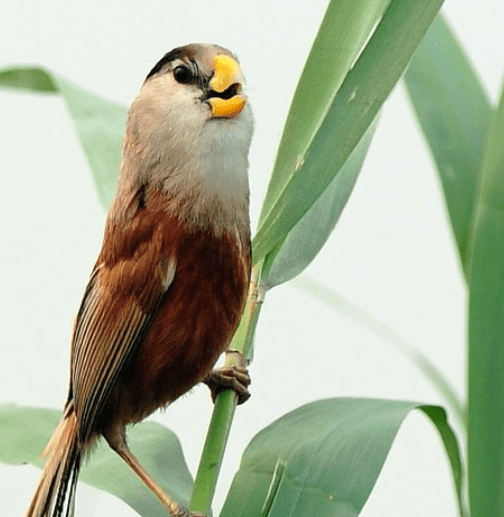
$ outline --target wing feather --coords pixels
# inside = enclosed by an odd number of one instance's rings
[[[79,425],[79,439],[84,443],[96,430],[96,423],[119,377],[124,370],[130,357],[139,348],[152,321],[175,276],[176,263],[175,259],[159,260],[159,254],[151,253],[152,258],[141,256],[146,266],[140,272],[136,266],[139,259],[138,255],[107,268],[102,262],[94,270],[85,293],[77,319],[72,349],[71,390]],[[144,256],[153,250],[146,249]]]

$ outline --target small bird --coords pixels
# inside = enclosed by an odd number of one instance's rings
[[[169,514],[177,517],[193,515],[162,490],[127,447],[125,426],[139,422],[158,408],[165,407],[201,381],[208,383],[214,391],[230,387],[246,400],[250,381],[246,368],[211,370],[220,354],[227,349],[244,309],[250,281],[251,255],[249,212],[248,155],[253,127],[251,109],[242,88],[244,79],[236,57],[223,47],[209,44],[191,44],[169,51],[151,70],[129,109],[116,192],[107,217],[102,247],[86,288],[76,320],[72,339],[69,393],[61,419],[44,452],[47,460],[26,517],[59,517],[73,514],[77,478],[83,458],[101,435],[163,503]]]

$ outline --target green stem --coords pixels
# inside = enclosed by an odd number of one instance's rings
[[[218,396],[214,408],[190,500],[189,507],[191,511],[197,511],[207,514],[210,510],[221,465],[237,402],[237,394],[231,390],[226,390]],[[260,266],[256,266],[253,271],[252,280],[246,307],[242,319],[231,344],[230,351],[237,351],[241,354],[231,353],[227,354],[225,366],[243,366],[243,358],[249,358],[251,353],[253,338],[265,292],[264,287],[257,281],[260,277]]]

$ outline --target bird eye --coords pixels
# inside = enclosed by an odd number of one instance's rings
[[[178,66],[173,70],[174,77],[176,81],[182,84],[186,84],[190,82],[191,81],[193,77],[191,72],[188,67],[182,66]]]

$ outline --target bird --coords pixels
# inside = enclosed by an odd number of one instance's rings
[[[116,189],[106,220],[102,246],[86,287],[74,326],[71,345],[69,390],[61,419],[45,449],[46,463],[25,517],[60,517],[73,515],[77,480],[81,464],[99,438],[103,438],[153,492],[173,517],[196,516],[164,492],[131,452],[126,441],[126,425],[138,423],[159,408],[166,407],[197,384],[205,381],[214,392],[231,387],[240,395],[240,402],[247,398],[250,378],[245,367],[212,370],[219,356],[228,348],[246,305],[251,273],[251,248],[249,214],[248,156],[253,130],[253,118],[247,95],[243,92],[244,78],[237,56],[216,44],[192,43],[167,52],[150,71],[129,107]]]

